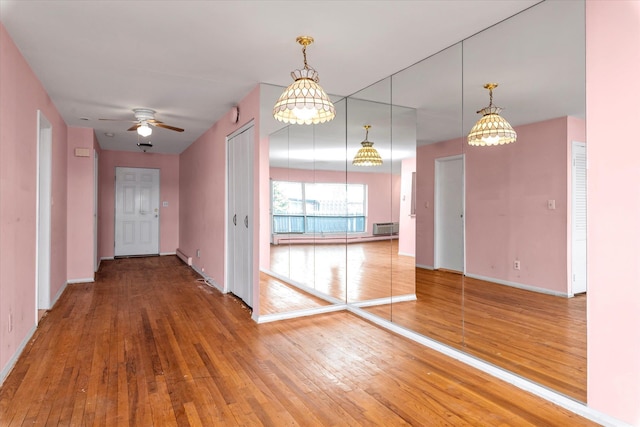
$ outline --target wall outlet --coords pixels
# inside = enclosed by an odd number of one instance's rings
[[[515,260],[514,263],[514,269],[516,270],[520,270],[521,266],[520,262],[519,260]]]
[[[197,249],[196,252],[196,257],[199,258],[200,258],[200,249]]]
[[[11,312],[10,313],[9,311],[8,333],[12,332],[13,328],[13,316]]]

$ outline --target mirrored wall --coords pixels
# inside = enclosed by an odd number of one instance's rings
[[[270,268],[262,274],[261,301],[268,294],[269,304],[261,305],[261,313],[290,312],[305,314],[330,307],[356,307],[581,401],[586,401],[586,324],[585,71],[584,2],[546,1],[335,103],[338,111],[335,121],[315,126],[289,126],[270,134],[271,217]],[[485,83],[499,83],[493,94],[493,104],[504,108],[501,115],[511,123],[519,136],[514,144],[479,147],[468,146],[466,136],[480,116],[475,112],[490,105]],[[366,138],[384,159],[380,166],[352,166],[352,159]]]

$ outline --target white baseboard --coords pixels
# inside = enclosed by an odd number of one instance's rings
[[[162,252],[158,254],[161,256],[176,255],[176,252]]]
[[[71,284],[90,283],[95,282],[94,278],[83,278],[79,279],[72,279],[67,281],[67,284]]]
[[[18,347],[3,369],[0,373],[0,385],[1,387],[6,378],[12,370],[20,356],[24,350],[26,346],[32,338],[38,326],[34,324],[30,330],[26,335],[23,340]]]
[[[331,305],[299,310],[295,310],[288,312],[260,315],[253,319],[258,323],[265,323],[294,318],[319,314],[344,310],[346,309],[346,304],[339,304],[337,305]]]
[[[568,298],[569,296],[568,294],[543,288],[518,283],[479,275],[471,274],[466,273],[465,276],[468,277],[494,283],[539,293]]]
[[[397,253],[399,254],[397,255],[404,256],[415,258],[415,254],[400,252]]]
[[[357,307],[368,307],[380,305],[387,305],[400,302],[413,301],[417,300],[416,294],[408,294],[404,295],[394,296],[367,300],[348,303],[352,306]]]
[[[415,267],[424,269],[429,270],[434,270],[434,267],[432,266],[417,264],[415,265],[417,266]]]
[[[101,256],[100,261],[105,260],[112,260],[116,259],[112,256],[110,257],[102,257]]]

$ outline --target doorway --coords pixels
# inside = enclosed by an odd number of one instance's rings
[[[227,144],[228,163],[227,216],[227,289],[246,303],[249,307],[253,307],[253,220],[252,216],[253,208],[253,167],[254,145],[254,131],[253,122],[251,124],[228,137]]]
[[[435,245],[434,252],[434,268],[463,273],[464,269],[464,160],[463,155],[435,159],[435,213],[434,236]]]
[[[159,255],[159,191],[160,173],[159,169],[116,167],[115,204],[115,235],[114,256]]]
[[[50,281],[51,249],[51,197],[52,165],[52,125],[39,109],[37,115],[37,124],[38,128],[37,137],[37,195],[36,200],[37,210],[36,239],[37,243],[36,262],[36,324],[44,311],[51,308]]]

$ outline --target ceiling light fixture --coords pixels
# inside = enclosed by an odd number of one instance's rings
[[[139,136],[147,137],[152,134],[152,130],[147,123],[148,122],[142,122],[138,128],[137,127],[137,132]]]
[[[308,67],[306,56],[306,47],[314,42],[314,38],[307,36],[300,36],[295,40],[303,46],[304,68],[295,70],[290,73],[295,82],[285,89],[276,103],[273,110],[274,118],[282,122],[292,124],[314,124],[323,123],[332,120],[335,116],[335,108],[328,96],[319,84],[319,78],[315,69]]]
[[[153,144],[149,141],[141,141],[143,142],[138,142],[137,145],[142,151],[146,153],[149,150],[153,147]]]
[[[383,161],[380,155],[377,150],[373,146],[373,142],[368,141],[368,133],[371,126],[369,125],[365,125],[364,128],[366,131],[365,140],[361,142],[362,147],[358,151],[352,162],[353,166],[375,166],[382,165]]]
[[[494,106],[492,102],[493,98],[492,90],[499,85],[496,83],[486,83],[484,88],[489,90],[490,98],[489,106],[476,112],[484,115],[473,127],[468,136],[468,144],[474,146],[487,146],[508,144],[516,141],[517,135],[511,125],[499,114],[502,110],[502,108]]]

